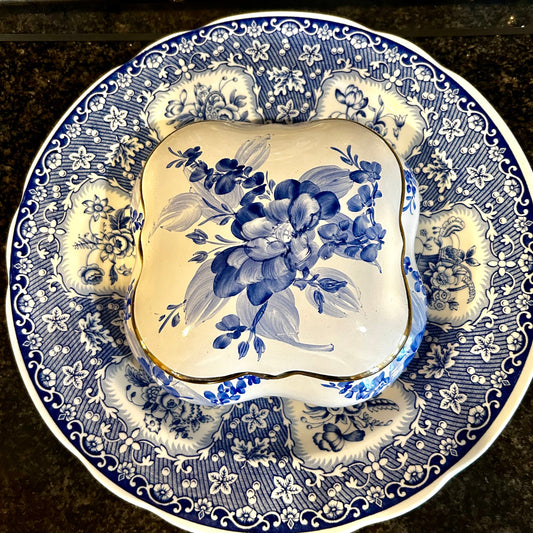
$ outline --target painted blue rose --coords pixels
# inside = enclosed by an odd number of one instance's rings
[[[214,281],[214,293],[221,298],[233,296],[246,289],[249,301],[256,306],[265,302],[275,293],[285,290],[294,282],[297,272],[311,269],[318,259],[319,246],[314,240],[315,234],[314,229],[321,221],[330,219],[339,212],[340,205],[336,195],[328,191],[321,191],[319,187],[310,181],[301,182],[290,179],[279,183],[274,190],[274,200],[264,204],[255,202],[243,207],[237,212],[231,228],[233,234],[245,243],[232,247],[219,254],[213,261],[211,268],[216,275]]]

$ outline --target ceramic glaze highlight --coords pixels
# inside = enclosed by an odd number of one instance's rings
[[[418,346],[426,319],[424,294],[410,289],[404,261],[411,262],[418,217],[416,183],[389,145],[372,130],[347,120],[326,120],[304,125],[252,125],[206,122],[189,125],[165,139],[148,159],[137,194],[136,219],[138,257],[125,316],[129,341],[136,356],[148,366],[155,365],[165,376],[166,385],[193,401],[217,403],[274,394],[326,404],[352,403],[373,394],[394,380],[388,373],[377,374],[396,360],[410,359]],[[364,394],[357,396],[355,384],[365,379]],[[230,394],[219,390],[222,383],[229,383]]]

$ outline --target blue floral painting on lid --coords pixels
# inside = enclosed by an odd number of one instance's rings
[[[259,359],[265,351],[266,344],[256,331],[258,324],[273,338],[309,350],[330,351],[334,349],[332,344],[320,345],[304,344],[286,328],[281,328],[276,318],[281,314],[289,321],[299,322],[300,318],[292,290],[305,291],[308,303],[316,313],[340,317],[359,308],[358,297],[352,288],[354,284],[347,274],[332,268],[315,271],[314,267],[326,262],[335,255],[351,260],[371,263],[379,270],[378,254],[384,243],[386,231],[375,218],[375,204],[382,195],[379,186],[382,168],[379,162],[359,160],[349,144],[344,150],[331,146],[332,152],[337,155],[343,167],[321,166],[309,169],[298,179],[287,179],[277,182],[256,169],[269,157],[264,139],[246,141],[238,151],[246,159],[244,163],[237,158],[221,158],[212,168],[202,158],[202,148],[197,146],[182,150],[169,149],[169,161],[166,166],[183,172],[191,184],[198,183],[204,185],[193,192],[184,192],[170,199],[168,205],[176,207],[164,211],[166,227],[186,232],[196,223],[196,228],[185,235],[200,248],[189,260],[202,264],[189,283],[186,293],[194,295],[206,280],[204,273],[208,269],[214,274],[212,299],[226,299],[245,294],[246,298],[237,298],[237,314],[227,314],[215,325],[219,332],[213,342],[214,349],[225,349],[238,339],[238,358],[246,357],[252,347]],[[179,303],[171,303],[160,317],[160,332],[169,325],[176,327],[181,321],[180,311],[185,312],[194,304],[186,300]],[[172,219],[183,217],[183,206],[195,201],[203,204],[203,209],[186,223],[173,226]],[[224,196],[239,190],[239,209],[233,210],[224,203]],[[217,227],[231,224],[232,240],[217,234]],[[345,197],[349,216],[342,212],[340,200]],[[212,194],[216,194],[217,204],[211,203]],[[252,316],[251,321],[242,320],[246,316]]]

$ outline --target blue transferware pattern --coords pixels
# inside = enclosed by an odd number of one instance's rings
[[[193,530],[208,527],[238,531],[274,528],[281,531],[307,531],[339,526],[348,531],[375,520],[412,508],[414,497],[432,494],[440,480],[455,472],[469,451],[476,452],[512,406],[511,392],[526,387],[532,374],[527,357],[531,344],[531,199],[527,184],[532,175],[514,140],[477,93],[405,43],[341,21],[315,16],[256,16],[219,23],[160,41],[103,79],[83,96],[53,133],[35,161],[14,225],[10,251],[11,330],[19,361],[42,408],[48,412],[60,436],[111,489],[143,503],[168,520]],[[343,115],[378,129],[410,165],[422,189],[419,259],[424,266],[415,282],[429,291],[429,324],[418,353],[400,379],[375,400],[352,408],[319,408],[274,397],[222,407],[189,406],[154,387],[154,379],[134,364],[124,339],[122,298],[127,294],[130,233],[122,223],[129,217],[142,224],[128,206],[131,190],[149,153],[163,136],[188,121],[206,118],[292,122]]]

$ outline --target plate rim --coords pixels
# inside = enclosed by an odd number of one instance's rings
[[[21,189],[21,198],[12,218],[7,237],[5,255],[8,278],[5,306],[9,339],[16,363],[27,391],[41,418],[61,444],[76,457],[98,482],[115,495],[131,504],[149,511],[173,525],[195,532],[212,533],[220,529],[172,515],[138,498],[110,480],[83,455],[57,426],[56,421],[44,406],[33,384],[18,343],[13,318],[10,283],[9,279],[14,232],[18,220],[23,197],[36,167],[47,146],[59,128],[82,100],[96,87],[124,65],[162,43],[188,33],[199,31],[204,28],[237,21],[258,18],[281,18],[312,19],[344,25],[366,31],[405,47],[422,59],[439,68],[443,73],[461,86],[490,118],[508,145],[522,174],[528,190],[533,194],[533,171],[525,153],[505,121],[483,94],[464,78],[445,67],[417,45],[406,39],[384,32],[372,29],[343,17],[312,12],[289,11],[263,11],[246,13],[220,18],[199,27],[169,34],[139,50],[127,61],[107,71],[79,95],[56,122],[36,152]],[[501,410],[484,433],[461,458],[430,483],[407,498],[383,510],[348,523],[320,530],[338,533],[352,531],[406,514],[426,502],[439,492],[445,484],[483,455],[504,430],[522,401],[533,379],[533,345],[526,357],[519,377]]]

